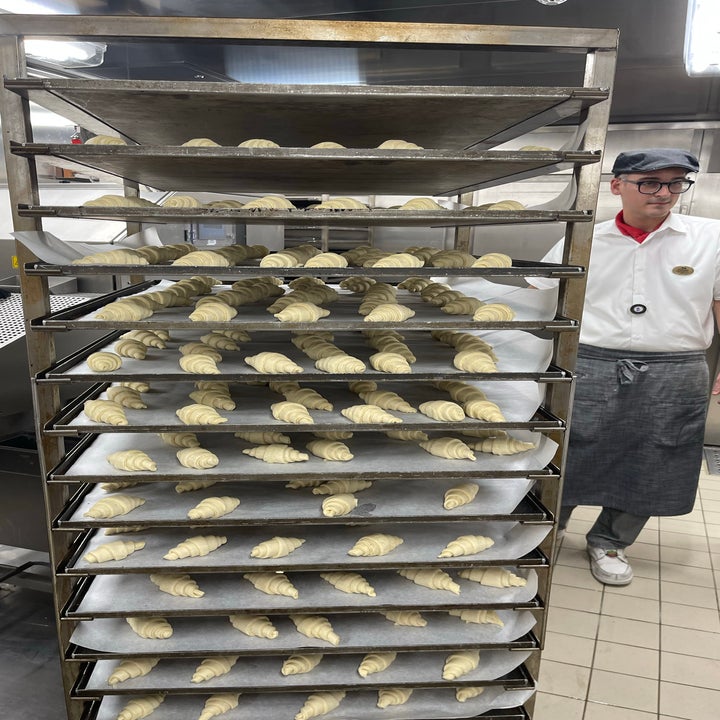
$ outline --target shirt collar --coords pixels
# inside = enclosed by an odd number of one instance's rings
[[[616,216],[613,225],[614,229],[622,235],[633,239],[640,244],[650,236],[669,229],[681,233],[685,233],[686,229],[681,217],[671,212],[665,220],[656,228],[649,233],[625,224],[622,209]]]

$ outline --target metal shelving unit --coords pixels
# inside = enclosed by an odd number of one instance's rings
[[[320,323],[280,323],[258,306],[225,323],[192,323],[185,308],[170,308],[140,322],[114,323],[95,319],[95,312],[111,300],[152,288],[157,278],[207,274],[222,278],[316,275],[332,282],[360,273],[391,281],[404,271],[354,267],[345,269],[259,268],[255,263],[227,268],[175,268],[168,266],[51,265],[19,245],[24,308],[50,535],[62,669],[69,720],[113,720],[131,697],[163,694],[153,718],[197,718],[210,693],[242,692],[239,706],[219,716],[231,720],[258,715],[292,719],[311,691],[341,689],[348,693],[330,719],[388,717],[375,705],[379,688],[411,688],[411,699],[392,709],[393,717],[529,719],[532,715],[552,571],[553,519],[558,506],[579,325],[617,45],[615,30],[191,18],[6,16],[0,20],[0,62],[5,80],[0,99],[15,229],[40,231],[44,217],[123,219],[129,223],[213,221],[312,227],[456,227],[456,248],[471,250],[471,229],[500,224],[566,223],[566,251],[562,266],[520,261],[505,269],[413,269],[405,275],[494,278],[540,275],[560,278],[559,302],[549,315],[528,302],[513,321],[482,324],[410,301],[418,315],[406,322],[373,324],[374,329],[401,327],[419,359],[411,375],[321,373],[287,341],[290,331],[335,330],[338,345],[363,358],[373,351],[361,341],[356,302],[343,298]],[[20,40],[25,36],[77,36],[80,27],[85,38],[132,37],[408,47],[585,53],[585,77],[579,87],[306,86],[41,79],[27,78]],[[441,379],[475,380],[507,411],[507,421],[443,423],[418,414],[400,413],[405,428],[431,432],[491,427],[534,439],[535,450],[507,457],[483,455],[477,461],[436,459],[416,446],[385,437],[386,424],[352,425],[336,410],[316,414],[312,430],[353,429],[353,461],[331,464],[315,458],[303,463],[268,465],[241,454],[249,445],[232,434],[249,428],[291,432],[294,447],[303,447],[309,429],[272,420],[268,405],[281,397],[253,382],[291,378],[321,389],[338,409],[357,402],[346,382],[363,378],[377,380],[414,403],[444,397],[432,383]],[[138,182],[165,190],[318,194],[464,194],[480,189],[571,167],[578,189],[573,207],[554,212],[466,210],[405,212],[390,208],[348,211],[64,207],[39,204],[34,161],[47,155],[123,177],[132,196]],[[228,351],[221,375],[187,375],[177,365],[176,344],[216,327],[251,330],[247,351],[285,351],[304,367],[303,375],[266,375],[251,370]],[[238,407],[223,426],[180,426],[173,411],[186,396],[190,379],[231,380]],[[112,346],[121,331],[134,327],[170,329],[174,340],[148,364],[129,359],[114,373],[94,373],[87,365],[88,354]],[[28,102],[36,102],[95,132],[119,135],[131,144],[113,147],[34,144],[29,123]],[[432,329],[471,329],[498,343],[499,373],[466,373],[453,368],[450,349],[428,338]],[[48,277],[81,274],[133,275],[137,284],[67,310],[50,309]],[[134,379],[152,382],[147,410],[128,411],[127,427],[90,422],[81,411],[84,401],[103,396],[110,383]],[[289,479],[322,480],[330,476],[373,480],[373,487],[358,493],[358,507],[345,517],[325,518],[319,496],[284,487]],[[492,149],[531,130],[576,116],[586,127],[581,146],[571,152]],[[194,472],[178,465],[156,434],[181,429],[196,432],[221,461],[214,470]],[[110,520],[87,518],[87,509],[104,494],[98,483],[121,479],[140,482],[126,491],[145,502],[134,511]],[[137,524],[142,530],[109,538],[141,538],[145,547],[123,560],[92,564],[83,556],[106,540],[101,528],[130,529]],[[167,563],[162,554],[193,532],[223,535],[228,541],[206,556]],[[147,577],[162,572],[191,573],[206,594],[195,600],[162,594]],[[461,578],[463,568],[509,566],[528,584],[496,590]],[[351,557],[346,552],[360,536],[373,532],[396,533],[405,542],[385,557]],[[227,493],[242,498],[239,508],[217,520],[190,521],[186,513],[203,497]],[[105,327],[109,334],[66,359],[55,357],[55,332]],[[396,572],[399,568],[443,568],[460,584],[460,594],[417,586]],[[155,472],[121,473],[102,461],[111,451],[144,448],[159,464]],[[269,616],[279,632],[276,639],[249,638],[231,627],[226,616],[239,611]],[[376,596],[340,593],[319,576],[326,570],[359,570],[376,588]],[[249,550],[261,540],[291,532],[306,541],[300,549],[280,559],[253,560]],[[298,599],[260,593],[243,574],[284,570],[298,591]],[[299,634],[290,616],[316,613],[327,616],[341,639],[336,645]],[[488,534],[495,543],[481,554],[440,559],[439,550],[461,534]],[[479,667],[451,683],[441,677],[449,651],[482,649]],[[131,631],[125,617],[167,616],[174,634],[166,640],[141,639]],[[159,657],[150,674],[111,686],[106,680],[120,659]],[[239,656],[231,672],[204,684],[189,681],[201,657]],[[453,511],[441,509],[444,490],[470,478],[480,487],[475,501]],[[399,659],[384,672],[361,678],[356,669],[365,652],[396,650]],[[310,674],[282,676],[282,659],[300,650],[325,656]],[[395,626],[379,613],[393,610],[422,612],[426,627]],[[172,484],[199,474],[218,483],[202,492],[177,494]],[[447,611],[491,609],[500,623],[467,624]],[[389,137],[408,137],[430,149],[383,151],[375,146]],[[193,126],[225,147],[179,147]],[[544,404],[513,403],[524,387],[544,386]],[[236,148],[238,140],[271,135],[282,148]],[[453,688],[483,686],[482,694],[459,704]],[[321,139],[345,140],[348,148],[325,151],[308,147]],[[78,387],[77,399],[62,405],[59,387]],[[82,438],[66,453],[64,437]]]

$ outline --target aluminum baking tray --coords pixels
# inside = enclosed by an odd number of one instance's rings
[[[147,675],[110,686],[106,681],[121,661],[115,660],[98,660],[94,666],[82,673],[75,691],[78,696],[99,696],[109,694],[152,693],[166,691],[174,693],[191,692],[262,692],[266,690],[301,691],[329,690],[341,687],[371,688],[386,687],[460,686],[473,684],[512,686],[524,685],[529,681],[527,670],[522,666],[533,651],[498,648],[481,651],[481,665],[451,683],[442,679],[442,671],[448,652],[400,652],[394,662],[383,672],[361,677],[356,671],[364,655],[335,655],[322,661],[309,673],[284,676],[279,671],[287,656],[241,657],[227,674],[198,684],[189,682],[199,663],[197,659],[179,660],[162,659]]]
[[[11,151],[17,156],[29,158],[52,157],[82,168],[90,168],[161,190],[186,192],[251,193],[330,193],[338,195],[360,195],[371,194],[447,196],[459,194],[599,162],[601,158],[600,152],[576,151],[501,151],[346,149],[214,147],[68,145],[37,143],[11,143]]]
[[[230,436],[215,433],[203,435],[202,445],[219,458],[218,466],[205,470],[193,470],[180,465],[176,456],[177,449],[164,445],[158,437],[141,433],[103,433],[87,446],[82,446],[79,457],[73,453],[67,465],[62,464],[49,474],[53,480],[77,482],[101,482],[133,479],[144,482],[187,480],[193,478],[213,479],[221,482],[278,481],[356,477],[371,479],[510,477],[526,477],[537,474],[542,475],[557,450],[557,443],[546,436],[516,429],[512,436],[537,444],[534,449],[509,456],[497,456],[487,453],[476,453],[476,460],[451,460],[431,455],[414,443],[387,438],[384,434],[362,433],[347,441],[354,455],[352,461],[331,463],[311,455],[309,460],[295,463],[267,463],[242,453],[240,448],[250,448],[250,444]],[[114,451],[137,449],[147,452],[158,464],[158,471],[131,473],[118,470],[106,462],[107,455]]]
[[[444,612],[425,613],[426,627],[396,626],[378,613],[368,613],[325,615],[340,638],[339,646],[300,634],[290,619],[284,615],[270,616],[279,636],[274,639],[250,637],[234,629],[226,617],[177,617],[170,620],[173,630],[172,637],[162,640],[144,639],[135,634],[123,618],[104,618],[78,622],[71,636],[71,642],[88,650],[125,656],[141,655],[184,656],[198,657],[213,654],[271,655],[289,652],[318,651],[329,654],[339,654],[386,650],[444,650],[506,646],[527,633],[534,627],[536,619],[530,610],[498,610],[497,614],[505,625],[466,623]]]
[[[551,531],[552,522],[520,523],[513,521],[494,521],[397,524],[393,523],[333,525],[321,526],[307,525],[294,531],[293,535],[307,542],[285,558],[254,559],[249,556],[252,548],[259,543],[275,536],[288,536],[288,529],[280,524],[261,527],[224,527],[214,532],[211,527],[194,531],[180,528],[156,529],[138,532],[133,538],[146,542],[145,547],[123,560],[93,564],[83,558],[86,552],[108,542],[108,537],[96,531],[89,531],[70,551],[58,570],[58,574],[71,575],[165,572],[181,573],[242,572],[272,570],[296,571],[338,569],[394,569],[408,567],[433,567],[452,568],[504,564],[535,564],[524,559]],[[162,559],[168,550],[189,537],[203,534],[220,534],[227,538],[227,543],[205,556],[173,561]],[[385,556],[369,557],[353,557],[346,553],[360,537],[375,533],[386,533],[402,537],[404,542]],[[494,539],[494,545],[476,556],[463,556],[455,558],[439,558],[438,554],[450,541],[464,534],[480,534]]]
[[[228,483],[188,493],[176,493],[172,484],[159,482],[134,486],[126,492],[145,499],[145,504],[135,509],[130,515],[113,518],[113,527],[201,526],[264,525],[269,523],[284,524],[341,524],[349,520],[378,521],[392,520],[398,522],[497,519],[524,521],[541,521],[547,519],[549,512],[531,496],[524,500],[534,481],[527,478],[484,478],[477,483],[477,496],[468,504],[450,511],[442,507],[443,493],[458,483],[457,479],[430,478],[399,481],[393,479],[375,481],[371,487],[356,494],[360,506],[348,517],[324,518],[319,508],[325,496],[313,494],[311,488],[292,490],[279,483],[256,482]],[[109,522],[85,517],[83,513],[94,503],[107,495],[99,486],[86,485],[71,498],[52,526],[64,529],[84,529],[88,527],[107,527]],[[187,512],[203,499],[216,495],[235,497],[241,500],[240,506],[226,516],[199,524],[187,517]]]
[[[395,720],[418,720],[423,717],[435,720],[449,720],[475,717],[482,713],[482,719],[489,720],[494,717],[508,718],[492,714],[495,709],[512,708],[527,702],[534,693],[535,689],[505,689],[498,687],[488,687],[480,696],[462,703],[456,701],[454,689],[417,689],[405,705],[393,707],[391,717]],[[293,720],[307,698],[308,694],[292,693],[266,694],[242,694],[238,707],[222,714],[223,720],[255,720],[259,717],[270,717],[276,720]],[[328,720],[379,720],[388,718],[388,711],[377,708],[377,692],[356,690],[348,693],[339,707],[322,716]],[[200,717],[207,696],[198,697],[170,695],[152,714],[154,720],[184,720]],[[126,696],[105,696],[100,704],[95,720],[115,720],[130,698]]]
[[[389,138],[406,138],[424,146],[441,148],[490,147],[576,113],[608,98],[608,89],[576,87],[506,87],[354,85],[269,84],[127,80],[5,78],[5,87],[98,133],[106,132],[105,126],[140,144],[180,144],[190,139],[189,133],[197,131],[223,145],[235,145],[249,138],[267,137],[284,146],[308,146],[326,139],[359,147],[375,147]]]
[[[206,594],[201,598],[175,597],[160,591],[146,575],[102,575],[81,579],[62,613],[63,618],[88,620],[95,618],[157,615],[168,617],[226,615],[240,610],[251,614],[304,613],[330,612],[335,613],[401,609],[424,611],[438,611],[452,609],[471,609],[479,606],[498,609],[538,608],[542,606],[537,596],[538,582],[535,570],[525,569],[516,572],[527,579],[526,586],[500,589],[453,577],[461,587],[460,595],[421,587],[391,571],[370,572],[362,574],[375,589],[376,597],[340,592],[315,573],[288,573],[288,577],[298,591],[298,599],[261,593],[239,574],[216,574],[201,577],[197,583]]]

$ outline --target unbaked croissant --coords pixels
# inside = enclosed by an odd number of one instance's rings
[[[299,403],[310,409],[314,409],[326,411],[333,411],[333,405],[322,395],[312,388],[304,387],[306,388],[293,388],[283,393],[287,401]]]
[[[172,266],[192,266],[215,267],[230,267],[230,261],[219,253],[207,250],[199,250],[193,251],[171,262]]]
[[[390,139],[381,143],[378,147],[378,149],[423,149],[422,147],[414,143],[400,139]]]
[[[146,409],[147,407],[137,390],[128,387],[122,386],[112,386],[107,389],[107,396],[109,400],[117,403],[126,408],[135,409]]]
[[[282,322],[313,322],[321,318],[329,315],[330,311],[326,309],[309,302],[297,302],[274,314],[275,318]]]
[[[163,557],[168,560],[175,560],[187,558],[204,556],[217,549],[228,541],[225,536],[209,535],[205,536],[193,536],[181,542],[176,546],[168,551]]]
[[[388,430],[384,432],[389,438],[404,441],[412,441],[416,442],[421,441],[426,441],[430,438],[424,431],[416,430]]]
[[[291,402],[286,400],[271,404],[271,411],[274,418],[283,422],[294,424],[314,424],[314,420],[304,405],[297,402]]]
[[[487,586],[502,588],[509,587],[522,587],[527,584],[527,580],[502,567],[495,566],[484,568],[471,568],[460,570],[459,576],[465,579]]]
[[[327,517],[337,517],[346,515],[357,507],[358,501],[354,495],[346,493],[341,494],[332,495],[323,500],[322,505],[322,514]]]
[[[249,581],[257,589],[269,595],[280,595],[297,599],[299,596],[297,590],[284,573],[280,572],[267,571],[269,572],[251,572],[243,574],[243,578]]]
[[[279,464],[284,464],[294,462],[300,462],[309,460],[309,456],[286,445],[274,444],[270,444],[247,449],[241,451],[245,454],[268,463]]]
[[[397,652],[390,651],[388,652],[372,652],[365,655],[360,664],[357,671],[360,676],[363,677],[383,671],[389,667],[397,658]]]
[[[458,617],[463,621],[467,623],[478,624],[495,624],[503,627],[504,623],[497,613],[493,610],[469,609],[464,610],[452,610],[448,611],[449,615]]]
[[[126,332],[120,338],[132,340],[142,343],[145,347],[154,347],[160,349],[164,349],[166,345],[165,341],[158,335],[158,331],[153,331],[142,329],[137,329]]]
[[[127,495],[115,495],[103,498],[94,503],[84,514],[84,516],[96,519],[106,519],[126,514],[145,503],[145,499],[140,497]]]
[[[412,373],[412,368],[404,357],[397,353],[382,351],[370,356],[369,360],[372,367],[379,372],[394,374],[408,374]]]
[[[132,698],[123,708],[117,716],[116,720],[140,720],[151,714],[165,699],[165,695],[161,693],[148,695]]]
[[[251,637],[274,639],[278,637],[278,632],[267,616],[237,613],[228,616],[233,627],[238,630]]]
[[[481,552],[495,544],[492,538],[480,535],[462,535],[451,541],[441,552],[438,557],[442,558],[449,557],[457,557],[475,554]]]
[[[89,264],[107,264],[148,265],[147,259],[146,259],[134,249],[126,248],[94,253],[90,254],[81,258],[73,259],[72,264],[86,265]],[[91,206],[103,206],[107,205],[124,206],[129,206],[133,203],[127,201],[137,200],[134,198],[127,198],[120,196],[106,195],[83,203],[83,205]]]
[[[161,440],[166,444],[172,447],[184,448],[195,447],[199,447],[200,444],[196,434],[191,432],[170,432],[168,433],[159,433]]]
[[[413,692],[413,689],[409,688],[399,688],[382,688],[378,690],[378,696],[377,707],[382,709],[392,706],[405,704],[409,699]]]
[[[353,422],[359,424],[398,424],[402,423],[402,419],[397,417],[375,405],[366,404],[368,405],[356,405],[345,408],[341,410],[341,414]]]
[[[175,486],[175,492],[180,493],[189,492],[209,487],[219,482],[215,479],[203,478],[192,478],[178,482]]]
[[[102,490],[109,493],[135,486],[136,485],[141,484],[142,480],[133,480],[131,481],[122,481],[108,482],[100,483],[99,485]]]
[[[262,258],[260,262],[260,267],[288,268],[300,266],[298,258],[287,252],[274,252]]]
[[[432,589],[448,590],[456,594],[460,593],[460,586],[452,580],[451,576],[440,569],[435,569],[431,568],[427,569],[414,569],[404,569],[397,571],[401,576],[410,580],[416,584],[422,586]]]
[[[376,533],[360,537],[347,554],[356,557],[381,556],[389,553],[405,541],[400,537],[382,533]]]
[[[487,253],[479,257],[470,267],[504,268],[513,266],[511,257],[503,253],[495,252],[491,253]]]
[[[431,198],[427,197],[416,197],[407,201],[397,208],[401,210],[421,210],[432,211],[445,209],[443,207]]]
[[[123,381],[119,383],[121,386],[136,390],[139,393],[149,392],[150,386],[146,382],[142,381]]]
[[[305,263],[304,267],[347,267],[348,263],[346,258],[339,254],[331,252],[323,252],[311,258]]]
[[[340,287],[354,293],[365,293],[370,287],[376,283],[375,279],[365,276],[351,276],[344,279],[339,283]]]
[[[236,404],[227,393],[220,390],[207,390],[194,390],[188,396],[197,403],[224,410],[231,411],[236,408]]]
[[[284,676],[302,674],[308,673],[316,667],[323,658],[323,654],[319,653],[305,653],[301,654],[293,654],[284,661],[280,672]]]
[[[206,701],[198,720],[209,720],[214,717],[221,715],[237,707],[239,703],[239,697],[240,693],[220,693],[209,696]]]
[[[188,355],[192,354],[199,355],[204,355],[211,358],[216,362],[222,362],[222,354],[216,349],[201,342],[194,341],[180,345],[178,349],[182,355]]]
[[[145,541],[125,541],[120,540],[100,545],[85,554],[83,559],[91,563],[99,563],[114,560],[121,560],[138,550],[145,548]]]
[[[455,695],[458,702],[465,702],[470,699],[477,697],[484,692],[485,688],[480,686],[464,686],[456,688]]]
[[[354,457],[349,448],[343,442],[321,439],[311,441],[306,444],[307,449],[314,455],[323,459],[330,461],[350,461]]]
[[[216,332],[212,332],[201,336],[201,343],[214,349],[223,350],[236,351],[240,349],[240,347],[235,340]]]
[[[114,344],[113,349],[118,356],[142,360],[146,359],[147,348],[142,342],[128,338],[122,338]]]
[[[269,374],[295,374],[303,372],[303,368],[295,363],[289,358],[281,353],[271,352],[262,352],[252,356],[244,357],[245,362],[259,372]]]
[[[453,360],[453,364],[457,369],[468,372],[485,373],[493,373],[497,371],[495,363],[490,356],[484,352],[475,350],[464,350],[455,354]]]
[[[195,147],[203,147],[218,146],[220,144],[208,138],[194,138],[182,143],[182,146]]]
[[[484,322],[490,322],[509,321],[513,320],[516,314],[514,310],[507,305],[502,303],[490,303],[482,306],[476,310],[473,316],[473,321]]]
[[[460,405],[447,400],[434,400],[424,402],[419,405],[419,411],[425,415],[435,420],[447,422],[459,422],[465,419],[465,413]]]
[[[185,425],[217,425],[228,422],[228,418],[222,417],[214,408],[200,404],[191,404],[175,410],[177,416]]]
[[[320,573],[320,577],[337,589],[350,594],[363,594],[371,597],[375,597],[376,593],[374,589],[367,580],[358,573],[343,571],[338,571],[334,572],[328,572]]]
[[[150,575],[150,580],[162,591],[171,595],[176,596],[196,598],[203,597],[205,593],[199,587],[196,581],[186,574],[166,574],[156,573]]]
[[[217,497],[211,497],[203,499],[200,503],[187,512],[187,516],[191,519],[196,520],[217,518],[225,516],[237,508],[240,503],[238,498],[227,496],[221,496]]]
[[[267,139],[261,138],[253,138],[244,141],[239,144],[238,147],[268,148],[277,148],[281,146],[275,142]]]
[[[136,322],[144,320],[153,315],[153,310],[141,301],[139,302],[132,298],[124,298],[110,303],[95,314],[95,319],[100,320],[116,322]]]
[[[427,626],[427,622],[419,612],[407,610],[397,610],[393,611],[380,611],[380,614],[397,626],[418,627],[423,627]]]
[[[176,456],[180,464],[184,467],[192,469],[207,469],[215,467],[219,464],[219,459],[215,454],[210,451],[200,447],[182,448],[176,452]]]
[[[173,195],[162,203],[162,207],[177,208],[192,208],[201,207],[202,203],[194,197],[187,195]]]
[[[347,693],[343,690],[336,690],[313,693],[309,696],[298,713],[294,716],[294,720],[309,720],[312,718],[323,715],[338,707],[340,703]]]
[[[447,459],[468,459],[474,461],[476,458],[470,447],[457,438],[446,437],[432,439],[424,442],[420,442],[418,445],[431,454],[435,456]]]
[[[373,482],[359,478],[339,478],[323,482],[319,485],[313,488],[312,493],[319,495],[329,495],[345,493],[354,493],[371,487]]]
[[[87,417],[91,420],[112,425],[122,426],[129,424],[123,408],[119,403],[108,400],[88,400],[83,404],[83,409]]]
[[[401,322],[415,316],[415,311],[408,307],[403,305],[392,303],[381,303],[371,310],[364,318],[364,322]]]
[[[385,410],[392,410],[410,413],[417,413],[416,409],[395,392],[384,390],[375,390],[368,392],[361,392],[359,395],[364,402],[371,405],[375,405]]]
[[[477,399],[466,402],[464,406],[465,413],[470,417],[489,422],[505,422],[505,418],[498,405],[490,401]],[[495,453],[498,454],[506,454],[504,453]]]
[[[400,252],[402,253],[394,253],[381,258],[373,262],[370,266],[378,268],[385,267],[410,268],[421,267],[424,265],[424,261],[420,258],[409,253]]]
[[[336,198],[328,199],[310,207],[309,209],[316,210],[318,209],[349,210],[357,209],[366,210],[367,206],[361,202],[353,198],[347,197],[338,197]]]
[[[449,301],[441,306],[442,313],[443,312],[450,315],[472,315],[480,308],[484,306],[483,302],[476,297],[464,297]]]
[[[196,354],[192,353],[182,356],[179,360],[180,367],[186,372],[198,374],[220,374],[221,372],[218,368],[214,359],[204,354]]]
[[[370,344],[378,350],[397,354],[402,356],[408,363],[412,363],[416,362],[417,358],[407,345],[391,337],[381,337],[371,341]]]
[[[501,438],[488,438],[471,444],[474,449],[482,452],[491,453],[497,455],[512,455],[530,450],[535,447],[535,443],[522,441],[509,436]]]
[[[196,322],[219,321],[228,321],[235,317],[238,311],[233,307],[221,301],[216,301],[212,302],[207,302],[197,306],[188,317],[192,321]]]
[[[236,431],[234,436],[251,443],[259,445],[280,444],[290,444],[291,440],[289,436],[279,432],[267,431],[268,432],[258,431]]]
[[[334,631],[331,624],[328,619],[322,616],[304,615],[291,615],[289,616],[295,625],[299,633],[309,638],[314,638],[326,641],[333,645],[337,646],[340,642],[340,638]]]
[[[204,682],[228,673],[236,663],[239,658],[238,654],[225,656],[212,657],[204,659],[196,669],[190,681],[196,683]]]
[[[457,250],[442,250],[431,257],[429,264],[438,268],[448,268],[471,267],[476,259],[473,255]]]
[[[376,382],[372,380],[357,380],[348,382],[348,387],[350,391],[359,395],[364,392],[372,392],[377,390],[378,386]]]
[[[252,558],[263,559],[285,557],[303,545],[306,541],[300,538],[275,536],[269,540],[257,544],[251,551],[250,555]]]
[[[128,471],[157,471],[157,464],[145,452],[138,450],[127,450],[125,451],[118,451],[107,456],[107,461],[114,467],[119,470]]]
[[[479,491],[479,487],[476,483],[470,482],[464,482],[449,489],[445,492],[443,507],[448,510],[463,506],[471,502],[475,497]]]
[[[140,532],[146,529],[148,529],[141,525],[133,525],[131,526],[124,526],[108,527],[104,529],[104,535],[110,536],[111,535]]]
[[[315,363],[315,367],[321,371],[333,374],[355,374],[364,372],[367,366],[359,359],[353,356],[340,352],[327,357],[320,357]]]
[[[166,639],[172,636],[173,632],[172,627],[165,618],[157,616],[153,617],[126,617],[127,622],[135,633],[142,638],[151,639]]]
[[[120,662],[109,676],[107,682],[109,685],[113,686],[126,680],[144,676],[148,674],[159,662],[159,658],[139,658],[135,659],[126,659]]]
[[[446,659],[444,664],[442,676],[444,680],[455,680],[467,674],[478,667],[480,658],[478,650],[467,650],[463,651],[458,651],[449,655]]]
[[[429,278],[425,278],[416,276],[411,276],[401,282],[396,286],[400,289],[404,289],[414,293],[420,292],[423,288],[427,287],[432,282]]]
[[[84,145],[127,145],[126,141],[119,137],[115,136],[100,134],[102,135],[96,135],[85,141]]]

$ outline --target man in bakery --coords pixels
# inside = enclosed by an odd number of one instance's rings
[[[624,550],[636,540],[650,516],[680,516],[693,510],[701,464],[709,381],[705,352],[713,338],[715,324],[720,325],[720,221],[672,213],[673,207],[694,182],[687,174],[699,171],[698,158],[683,149],[658,148],[621,152],[614,161],[610,190],[621,199],[622,209],[615,218],[595,226],[589,265],[576,372],[577,377],[558,529],[563,532],[576,505],[601,505],[603,509],[586,537],[591,573],[600,583],[624,586],[632,581],[633,572]],[[551,262],[562,262],[562,241],[542,259]],[[542,278],[528,278],[533,286],[546,289],[558,282]],[[720,394],[720,375],[711,390]]]

